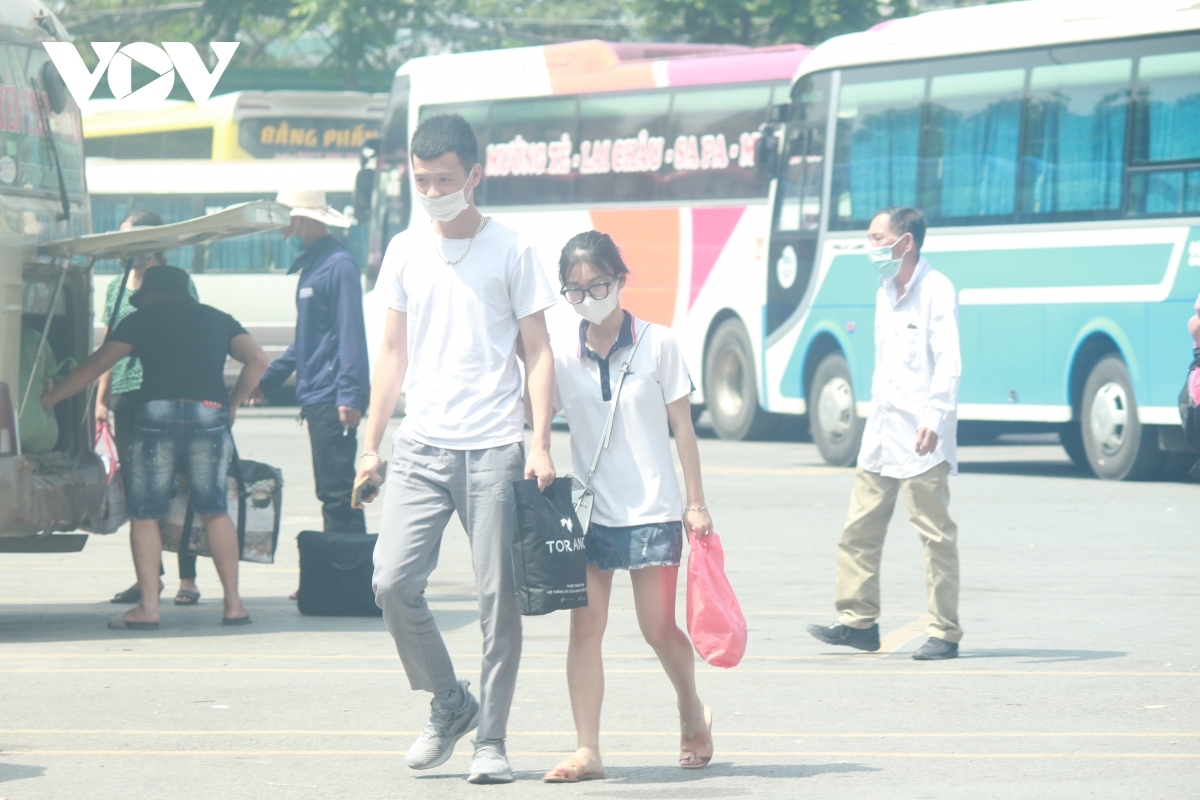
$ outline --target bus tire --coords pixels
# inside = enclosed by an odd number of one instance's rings
[[[1136,480],[1152,478],[1157,472],[1163,457],[1157,442],[1157,430],[1152,426],[1144,426],[1137,420],[1137,405],[1127,366],[1119,356],[1110,354],[1100,359],[1093,367],[1085,383],[1082,398],[1081,430],[1088,464],[1098,478],[1110,480]]]
[[[720,438],[730,440],[759,439],[768,438],[773,432],[774,418],[760,407],[757,392],[757,378],[749,336],[739,319],[727,319],[718,326],[712,337],[706,356],[704,373],[705,407],[709,410],[714,430]]]
[[[1086,450],[1084,446],[1081,423],[1078,419],[1062,424],[1059,430],[1060,443],[1073,463],[1080,467],[1091,469]]]
[[[847,362],[839,351],[825,356],[816,369],[808,394],[810,399],[808,415],[812,438],[825,462],[834,466],[851,466],[856,462],[866,421],[857,415],[856,399]]]

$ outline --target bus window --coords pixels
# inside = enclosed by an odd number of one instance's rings
[[[1011,218],[1015,210],[1022,102],[1025,79],[1025,69],[1008,69],[994,71],[935,76],[931,81],[928,119],[922,157],[920,205],[935,224],[984,224],[1000,217]]]
[[[105,136],[90,136],[85,141],[86,157],[102,157],[122,159],[211,159],[213,155],[213,127]]]
[[[784,153],[785,167],[778,189],[780,209],[775,230],[782,232],[815,230],[819,227],[825,162],[825,149],[830,77],[829,72],[811,76],[806,76],[796,87],[792,102],[792,117],[788,124]]]
[[[1140,103],[1132,147],[1134,165],[1149,168],[1135,172],[1130,179],[1131,211],[1139,215],[1168,215],[1200,212],[1200,169],[1193,163],[1191,169],[1162,169],[1165,162],[1200,162],[1200,52],[1184,52],[1142,57],[1138,69]]]
[[[659,199],[660,169],[668,160],[666,137],[671,96],[666,90],[640,94],[607,94],[584,96],[580,99],[579,175],[576,179],[576,202],[650,201]]]
[[[492,106],[487,147],[481,155],[489,187],[488,201],[490,205],[524,205],[571,202],[573,177],[571,157],[575,147],[577,99],[573,97],[496,101]]]
[[[877,209],[897,205],[915,205],[917,201],[918,160],[925,82],[923,77],[842,85],[838,100],[838,119],[833,180],[833,203],[831,227],[842,229],[865,228]],[[854,80],[851,72],[846,80]]]
[[[1060,64],[1035,67],[1031,72],[1021,184],[1021,215],[1038,218],[1080,219],[1107,218],[1119,212],[1121,205],[1132,58]]]
[[[667,146],[674,156],[663,168],[664,178],[661,197],[693,200],[735,198],[761,198],[767,195],[768,182],[757,179],[754,170],[754,144],[759,125],[766,120],[772,86],[752,86],[677,91],[674,96]]]
[[[84,194],[82,134],[79,110],[72,101],[60,113],[54,114],[37,74],[48,59],[43,49],[18,45],[0,44],[0,192],[17,192],[59,195],[58,175],[54,160],[57,153],[68,195],[81,198]],[[47,126],[53,139],[53,151],[45,133]]]

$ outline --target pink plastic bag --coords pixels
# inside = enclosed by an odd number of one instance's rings
[[[736,667],[744,655],[747,642],[747,626],[738,601],[724,571],[724,553],[716,532],[706,536],[696,536],[689,532],[690,550],[688,561],[686,596],[687,622],[689,634],[698,653],[711,665],[726,668]]]

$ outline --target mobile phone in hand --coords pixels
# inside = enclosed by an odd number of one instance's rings
[[[367,474],[356,481],[352,489],[351,506],[357,508],[373,499],[378,493],[386,473],[387,463],[380,463],[378,467],[381,483],[375,483]]]

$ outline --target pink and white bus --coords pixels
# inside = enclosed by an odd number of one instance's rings
[[[475,197],[484,212],[532,237],[554,286],[559,249],[573,234],[593,228],[607,232],[619,243],[633,274],[622,301],[636,316],[675,328],[698,389],[692,402],[709,407],[717,433],[728,439],[767,435],[776,419],[761,409],[759,380],[767,290],[767,255],[771,213],[770,182],[755,175],[755,143],[773,105],[789,100],[789,84],[808,49],[797,45],[758,49],[700,45],[620,44],[585,42],[412,59],[397,70],[380,139],[360,178],[360,207],[370,206],[368,266],[377,271],[387,242],[410,224],[429,224],[412,200],[407,143],[417,122],[436,113],[456,112],[468,119],[478,135],[486,175]],[[578,318],[561,302],[549,315],[552,336],[574,337]]]

